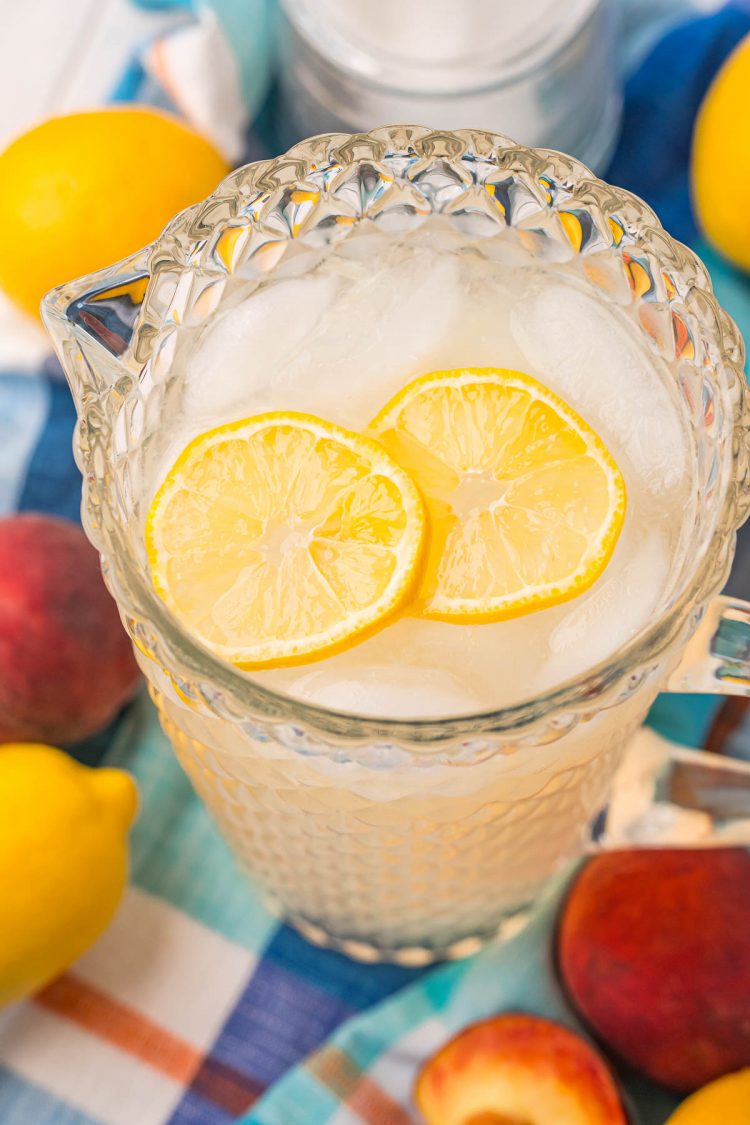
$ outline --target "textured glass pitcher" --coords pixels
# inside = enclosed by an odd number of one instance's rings
[[[496,134],[392,126],[366,135],[317,137],[270,161],[250,165],[231,174],[208,199],[176,217],[156,243],[120,264],[51,292],[42,310],[75,396],[79,419],[74,448],[84,479],[84,519],[175,752],[238,858],[284,916],[309,937],[362,957],[416,963],[470,952],[526,909],[552,875],[591,845],[591,827],[605,805],[626,743],[643,719],[657,692],[669,688],[750,694],[750,608],[715,596],[730,567],[737,528],[749,509],[750,412],[743,374],[744,349],[736,327],[717,304],[705,268],[692,252],[672,240],[643,202],[596,179],[583,165],[558,153],[523,148]],[[691,541],[670,596],[646,628],[606,661],[545,695],[497,712],[419,722],[359,717],[291,700],[214,658],[191,639],[153,591],[144,555],[142,478],[162,424],[169,389],[180,376],[175,351],[217,308],[231,276],[262,280],[284,262],[302,271],[335,242],[370,224],[408,232],[438,213],[478,253],[501,244],[540,262],[575,262],[580,279],[600,300],[618,302],[637,312],[632,328],[667,362],[694,446],[698,499]],[[668,768],[688,768],[706,755],[685,762],[652,761],[649,778]],[[722,767],[740,794],[748,783],[740,768]],[[715,827],[703,842],[720,840],[721,807],[709,808]]]

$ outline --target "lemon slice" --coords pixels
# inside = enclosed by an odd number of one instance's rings
[[[287,665],[311,660],[346,647],[383,624],[413,592],[419,574],[425,530],[424,506],[414,483],[377,442],[312,416],[293,413],[270,413],[221,426],[193,440],[177,460],[157,494],[147,515],[145,539],[155,589],[197,639],[225,660],[246,669]]]
[[[584,592],[601,574],[611,555],[623,523],[626,502],[623,476],[602,441],[570,407],[535,379],[516,371],[497,369],[469,369],[435,372],[416,379],[393,398],[371,423],[371,431],[421,488],[430,517],[431,543],[420,592],[420,612],[429,617],[464,623],[502,620],[563,602]]]

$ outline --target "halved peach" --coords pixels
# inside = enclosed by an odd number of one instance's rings
[[[613,1078],[604,1061],[582,1038],[553,1021],[526,1014],[505,1014],[473,1024],[456,1036],[421,1068],[415,1087],[415,1100],[428,1125],[627,1125],[627,1119]]]

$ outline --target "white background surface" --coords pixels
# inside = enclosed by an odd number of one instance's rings
[[[139,10],[125,0],[0,0],[0,149],[4,148],[15,135],[53,113],[100,104],[106,101],[139,44],[148,41],[170,18],[163,15]]]
[[[150,40],[171,18],[162,14],[141,11],[126,0],[0,0],[0,152],[20,133],[51,114],[105,103],[140,45]],[[51,350],[47,337],[36,322],[16,312],[0,292],[0,369],[35,370],[41,359]]]

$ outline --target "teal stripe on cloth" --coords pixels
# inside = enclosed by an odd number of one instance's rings
[[[25,482],[29,462],[33,454],[48,413],[50,396],[49,383],[44,379],[28,375],[2,374],[0,378],[0,399],[2,406],[0,413],[0,517],[14,511]]]
[[[658,696],[648,715],[647,724],[664,738],[694,748],[698,748],[704,745],[706,737],[717,712],[722,705],[724,697],[720,696],[663,693]]]
[[[473,958],[437,969],[430,975],[343,1026],[305,1065],[292,1070],[242,1120],[243,1125],[335,1125],[362,1120],[341,1110],[341,1102],[314,1074],[324,1069],[326,1053],[342,1051],[354,1068],[389,1092],[386,1054],[395,1058],[412,1053],[402,1042],[414,1029],[431,1026],[432,1035],[442,1041],[471,1022],[504,1011],[523,1010],[555,1019],[583,1033],[557,981],[549,937],[565,886],[564,880],[541,901],[531,924],[513,940],[487,948]],[[639,1125],[661,1125],[678,1101],[649,1083],[626,1081],[625,1088],[640,1111]],[[385,1061],[383,1073],[378,1075],[378,1063]]]
[[[309,1122],[329,1122],[340,1107],[340,1102],[333,1094],[318,1083],[312,1075],[301,1072],[304,1076],[303,1080],[290,1083],[280,1099],[274,1099],[262,1116],[263,1125],[309,1125]],[[283,1079],[274,1085],[274,1092],[287,1085],[287,1080]],[[248,1118],[241,1118],[242,1122],[253,1122],[262,1120],[254,1115]],[[297,1078],[300,1072],[292,1071],[293,1076]]]
[[[0,1065],[0,1098],[2,1102],[2,1125],[105,1125],[100,1120],[85,1114],[62,1101],[54,1095],[23,1079]]]
[[[159,724],[155,710],[145,698],[133,708],[133,725],[126,724],[107,758],[107,765],[124,767],[134,775],[139,787],[141,808],[130,838],[132,875],[136,885],[177,907],[210,928],[254,953],[259,955],[276,924],[247,880],[241,877],[231,853],[219,835],[204,806],[196,797]]]

